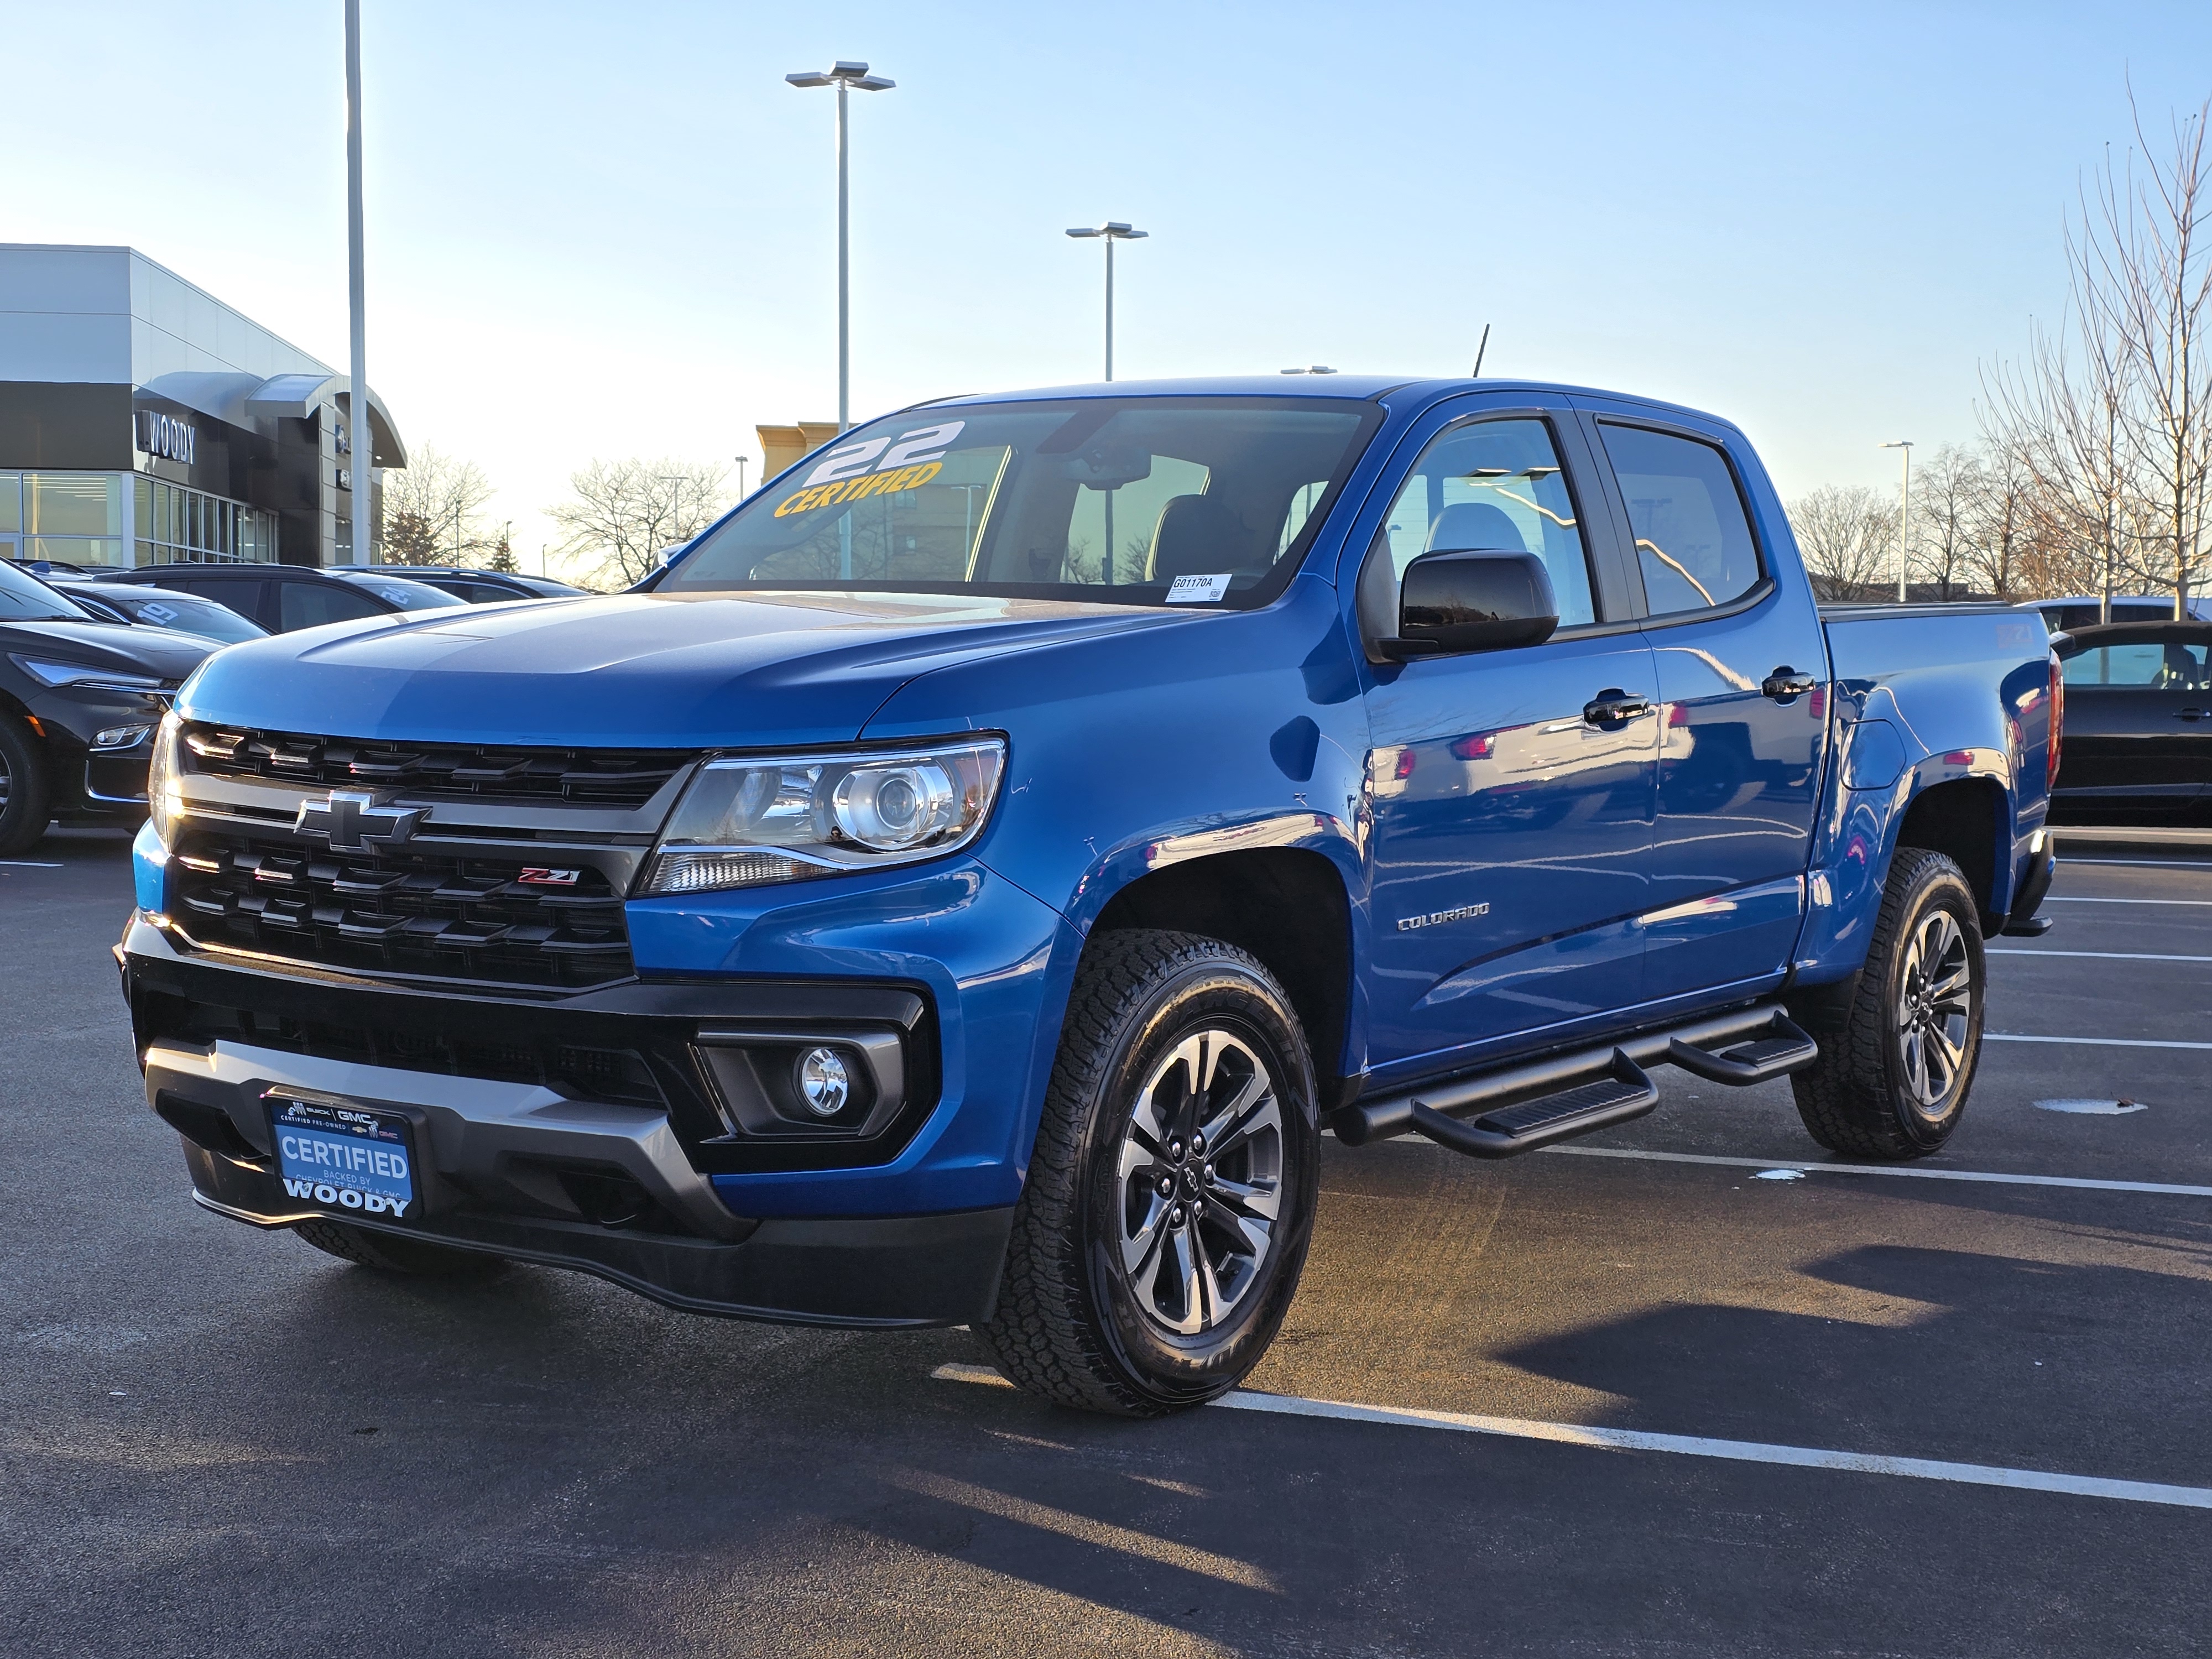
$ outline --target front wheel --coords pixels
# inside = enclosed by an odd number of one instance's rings
[[[43,759],[27,730],[18,721],[0,714],[0,858],[27,851],[44,836],[51,820],[50,789]]]
[[[1924,1156],[1941,1149],[1961,1120],[1979,1056],[1987,985],[1978,901],[1957,864],[1929,848],[1901,848],[1896,853],[1881,904],[1869,957],[1855,983],[1800,1000],[1792,1010],[1820,1041],[1820,1060],[1791,1079],[1797,1106],[1808,1130],[1823,1146],[1844,1155],[1895,1160]]]
[[[1069,1407],[1126,1415],[1152,1415],[1202,1403],[1233,1388],[1255,1364],[1279,1328],[1301,1275],[1317,1193],[1318,1138],[1315,1083],[1304,1036],[1286,996],[1259,962],[1218,939],[1135,929],[1094,940],[1078,974],[994,1316],[979,1332],[1007,1376],[1025,1389]]]

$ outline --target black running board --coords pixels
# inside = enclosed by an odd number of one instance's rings
[[[1747,1086],[1793,1073],[1818,1060],[1818,1044],[1771,1002],[1492,1072],[1443,1080],[1429,1087],[1344,1107],[1328,1122],[1340,1139],[1352,1146],[1413,1133],[1467,1156],[1488,1158],[1510,1157],[1632,1121],[1654,1109],[1659,1095],[1644,1067],[1670,1063],[1724,1086]]]

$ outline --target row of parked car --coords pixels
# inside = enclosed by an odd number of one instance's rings
[[[150,739],[168,698],[207,654],[234,643],[324,623],[451,607],[575,597],[585,591],[550,579],[488,570],[409,568],[404,577],[381,567],[175,564],[95,572],[46,562],[0,563],[0,858],[27,849],[57,817],[65,822],[132,822],[144,814]]]

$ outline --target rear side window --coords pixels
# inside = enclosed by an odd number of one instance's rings
[[[2108,644],[2093,647],[2069,657],[2063,665],[2063,679],[2069,687],[2106,686],[2192,692],[2212,690],[2212,678],[2208,678],[2207,644],[2168,640]]]
[[[1724,605],[1748,592],[1762,579],[1758,552],[1731,468],[1717,447],[1678,435],[1607,422],[1600,427],[1626,505],[1650,610],[1656,616],[1676,615]]]
[[[215,578],[165,577],[160,585],[164,588],[177,591],[217,604],[245,617],[257,622],[264,584],[260,580]]]
[[[1522,551],[1534,554],[1545,564],[1553,583],[1562,628],[1590,623],[1595,619],[1588,559],[1574,505],[1549,428],[1540,418],[1505,418],[1475,422],[1449,428],[1429,442],[1394,501],[1384,531],[1396,576],[1424,552],[1445,550]]]
[[[281,584],[279,631],[287,631],[337,622],[385,614],[384,608],[365,594],[356,593],[334,582],[327,584],[286,580]]]

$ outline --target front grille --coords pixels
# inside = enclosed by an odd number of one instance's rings
[[[627,977],[633,970],[622,898],[601,872],[587,866],[553,873],[574,875],[573,886],[525,884],[523,863],[507,858],[463,856],[409,848],[357,854],[320,852],[300,843],[221,831],[193,831],[179,843],[173,908],[176,919],[193,939],[334,968],[554,988],[582,988]]]
[[[195,771],[219,776],[261,778],[307,786],[392,788],[410,798],[444,798],[623,808],[645,805],[691,757],[687,752],[665,750],[507,748],[439,744],[391,743],[195,724],[185,732]]]

